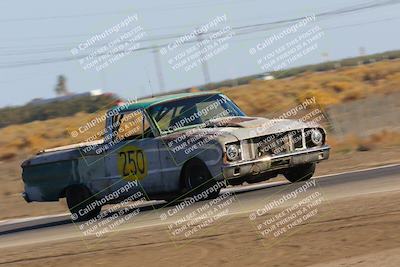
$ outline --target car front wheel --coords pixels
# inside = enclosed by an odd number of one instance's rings
[[[312,177],[315,171],[316,165],[315,163],[308,163],[310,164],[305,164],[293,167],[288,169],[284,174],[287,180],[288,180],[293,183],[296,182],[300,182],[308,180]]]
[[[196,159],[189,162],[189,163],[184,170],[184,177],[186,190],[189,192],[189,196],[192,196],[202,194],[202,200],[206,199],[210,199],[218,197],[221,188],[218,185],[216,180],[212,176],[207,168],[202,161]]]

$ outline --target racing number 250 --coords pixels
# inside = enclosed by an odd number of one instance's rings
[[[118,169],[120,174],[124,179],[133,180],[143,179],[147,174],[147,160],[145,155],[143,151],[139,148],[132,146],[127,146],[118,152]]]

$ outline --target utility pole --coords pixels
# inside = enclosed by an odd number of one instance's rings
[[[202,65],[202,70],[205,83],[205,84],[209,84],[210,82],[210,76],[208,68],[207,60],[203,59],[204,56],[202,52],[200,54],[200,58]],[[200,44],[200,51],[202,51],[202,45],[201,45],[203,40],[201,34],[202,36],[202,33],[198,33],[200,34],[197,34],[197,40]]]
[[[359,56],[365,56],[366,55],[366,51],[365,47],[361,46],[360,48],[359,46]]]
[[[159,88],[161,92],[163,92],[165,87],[162,71],[160,55],[160,50],[158,47],[153,50],[154,55],[154,59],[156,71],[159,83]]]
[[[108,90],[106,76],[105,69],[104,69],[100,72],[101,82],[103,90]]]
[[[328,52],[325,52],[321,53],[321,55],[325,62],[328,62],[329,60],[329,53]]]

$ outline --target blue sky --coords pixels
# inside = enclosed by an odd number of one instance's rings
[[[53,98],[57,75],[66,75],[69,91],[82,92],[100,88],[108,92],[113,92],[126,98],[144,96],[160,91],[155,64],[154,53],[150,50],[136,52],[124,57],[102,71],[83,70],[78,60],[68,60],[45,64],[36,64],[44,60],[67,59],[72,57],[70,50],[94,36],[119,23],[130,15],[138,14],[138,21],[128,27],[141,26],[146,34],[143,40],[150,39],[154,41],[140,42],[141,47],[158,45],[175,40],[157,40],[159,36],[187,34],[214,18],[226,14],[226,26],[235,27],[302,17],[347,7],[358,4],[382,1],[351,1],[339,0],[321,1],[313,0],[281,1],[243,0],[139,1],[51,1],[47,0],[29,1],[0,1],[0,106],[23,104],[36,97]],[[326,53],[331,60],[359,55],[359,48],[364,47],[367,54],[399,49],[400,38],[398,31],[400,20],[400,3],[316,20],[314,24],[321,27],[325,34],[318,42],[318,48],[295,62],[290,67],[327,60]],[[263,72],[257,64],[257,59],[249,54],[249,49],[272,34],[281,32],[285,27],[281,27],[233,37],[229,42],[229,48],[207,61],[211,81],[218,81]],[[160,60],[166,91],[202,84],[205,81],[200,67],[187,72],[173,69],[168,65],[168,56],[160,56]],[[22,66],[14,67],[21,62]]]

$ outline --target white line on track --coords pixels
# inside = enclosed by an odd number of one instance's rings
[[[67,216],[71,213],[61,213],[63,214],[45,215],[43,216],[29,217],[12,219],[0,220],[0,226],[8,225],[18,223],[33,221],[43,219],[47,219]],[[273,186],[285,184],[290,183],[285,181],[275,181],[277,182],[264,183],[252,185],[244,185],[239,187],[222,189],[229,192],[240,192],[253,190],[265,187],[266,185]],[[311,179],[316,179],[329,177],[341,175],[354,173],[365,172],[373,170],[383,169],[393,167],[400,166],[400,164],[391,164],[387,165],[362,169],[358,170],[349,171],[336,173],[324,175],[314,177]],[[242,213],[244,212],[239,212]]]

